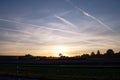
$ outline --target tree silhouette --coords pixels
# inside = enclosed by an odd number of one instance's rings
[[[85,58],[86,59],[90,57],[90,55],[88,54],[85,54],[81,55],[81,58]]]
[[[98,50],[96,55],[97,57],[101,57],[100,51]]]
[[[112,49],[108,49],[106,53],[108,55],[114,55],[114,51]]]
[[[94,57],[95,55],[95,53],[93,52],[91,52],[91,57]]]
[[[101,55],[99,50],[98,50],[96,55]]]
[[[64,55],[61,53],[59,53],[59,57],[62,57]]]

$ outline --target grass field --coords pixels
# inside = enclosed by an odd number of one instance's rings
[[[118,66],[97,66],[91,65],[93,66],[87,65],[26,65],[20,64],[17,69],[17,65],[15,64],[0,64],[0,75],[15,76],[26,77],[33,78],[37,78],[41,80],[41,79],[44,80],[120,80],[120,67]],[[18,73],[17,75],[17,71],[18,69]]]

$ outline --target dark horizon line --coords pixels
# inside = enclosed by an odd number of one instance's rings
[[[57,54],[60,56],[56,57],[58,56],[35,56],[28,53],[23,55],[0,55],[1,56],[11,56],[16,57],[27,56],[40,57],[52,57],[57,58],[62,56],[67,57],[71,57],[82,56],[86,55],[91,56],[93,54],[94,55],[101,54],[99,55],[104,55],[110,50],[112,52],[110,53],[116,54],[116,53],[120,53],[120,51],[119,51],[115,53],[114,50],[112,49],[108,49],[107,51],[106,49],[106,53],[100,53],[100,50],[97,50],[97,53],[95,53],[93,52],[84,54],[72,56],[68,56],[62,55],[62,53]],[[108,54],[109,54],[109,53],[108,52]]]

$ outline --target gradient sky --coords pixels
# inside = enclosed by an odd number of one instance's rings
[[[106,50],[110,48],[116,51],[116,52],[120,50],[120,0],[0,0],[0,55],[22,55],[30,53],[28,54],[43,56],[57,56],[60,52],[64,55],[69,56],[80,55],[84,53],[91,53],[89,52],[100,50],[101,52],[105,52]]]

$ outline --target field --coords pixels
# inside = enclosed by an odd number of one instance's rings
[[[0,64],[0,75],[3,76],[17,76],[21,77],[36,78],[42,80],[120,80],[120,66],[109,66],[111,65],[107,66],[87,65],[41,65],[25,64],[27,65],[23,64],[18,64],[20,65],[14,64]]]

